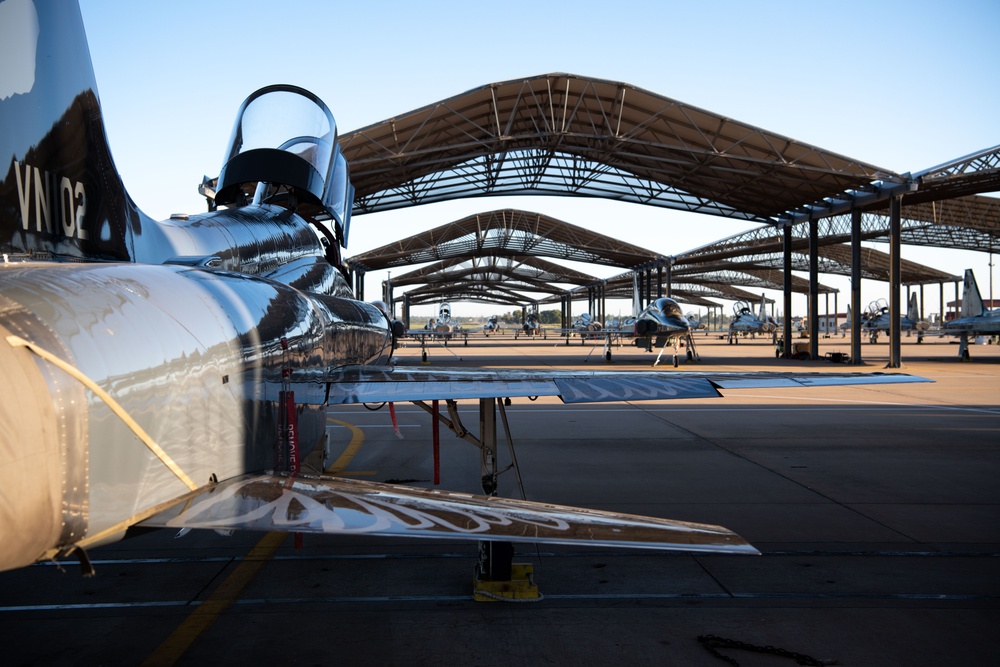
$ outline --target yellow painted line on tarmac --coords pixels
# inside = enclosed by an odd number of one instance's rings
[[[269,532],[253,547],[234,570],[205,601],[201,603],[161,645],[142,663],[143,667],[156,667],[174,665],[190,647],[241,594],[246,587],[253,581],[263,566],[273,558],[275,552],[289,534],[282,532]],[[328,422],[346,427],[351,431],[352,437],[344,452],[328,468],[326,472],[333,474],[341,473],[356,455],[364,441],[364,432],[355,425],[328,417]],[[376,471],[351,471],[350,475],[374,475]]]
[[[365,436],[362,429],[353,424],[336,419],[328,417],[328,423],[336,424],[344,427],[351,431],[351,439],[344,451],[324,472],[331,474],[341,474],[357,453],[364,442]],[[376,474],[376,471],[353,471],[345,474],[360,476],[372,476]]]
[[[231,604],[237,599],[248,584],[256,577],[263,565],[271,560],[276,550],[287,537],[287,533],[272,532],[266,534],[248,553],[234,570],[205,601],[198,606],[164,642],[142,663],[143,667],[174,665],[184,654],[198,637],[206,631],[225,610]]]

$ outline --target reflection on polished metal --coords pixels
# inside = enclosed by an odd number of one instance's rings
[[[687,551],[756,554],[760,552],[731,531],[718,526],[537,503],[457,493],[419,488],[403,494],[393,485],[331,477],[260,475],[234,479],[191,497],[188,501],[141,524],[147,526],[178,528],[280,530],[308,533],[337,533],[453,539],[459,536],[516,542],[540,542],[573,544],[585,541],[593,546],[677,549]]]

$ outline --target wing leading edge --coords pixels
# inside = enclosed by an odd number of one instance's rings
[[[352,366],[335,370],[324,379],[329,382],[328,403],[335,404],[418,401],[422,400],[541,396],[558,396],[565,403],[705,398],[720,397],[719,389],[792,387],[929,382],[926,378],[897,373],[780,373],[769,372],[749,373],[658,372],[638,371],[631,372],[547,370],[473,370],[457,368],[422,369],[418,368]]]
[[[178,504],[138,525],[148,527],[235,529],[313,533],[360,534],[383,536],[450,539],[488,540],[723,553],[759,554],[755,548],[725,527],[524,501],[394,485],[327,476],[265,474],[240,476],[194,493]]]

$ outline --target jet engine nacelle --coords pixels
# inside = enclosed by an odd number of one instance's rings
[[[212,480],[275,467],[278,424],[278,391],[293,390],[303,455],[325,435],[324,385],[321,377],[305,377],[336,365],[369,363],[389,351],[390,334],[385,316],[369,303],[305,294],[285,285],[237,274],[184,267],[123,264],[24,264],[0,266],[0,372],[5,381],[0,386],[0,545],[0,571],[26,565],[66,545],[109,532],[95,544],[121,537],[123,523]],[[10,538],[16,534],[37,536],[34,542]]]

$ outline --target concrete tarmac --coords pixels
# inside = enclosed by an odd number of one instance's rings
[[[515,560],[532,564],[543,599],[537,602],[473,602],[475,543],[327,536],[295,538],[278,534],[150,533],[91,552],[98,575],[83,579],[72,562],[0,573],[0,626],[4,665],[514,665],[726,665],[698,640],[709,635],[769,649],[763,653],[736,646],[715,649],[742,665],[836,664],[843,665],[970,665],[996,662],[995,632],[1000,619],[1000,345],[973,345],[971,361],[959,361],[951,339],[902,339],[903,372],[935,380],[917,384],[725,391],[726,398],[566,406],[555,399],[517,400],[507,409],[518,466],[502,477],[501,494],[542,501],[721,524],[740,534],[764,553],[760,556],[727,556],[563,547],[519,547]],[[330,412],[331,430],[344,475],[433,487],[429,415],[412,406],[397,406],[401,439],[394,434],[387,412],[354,406]],[[600,342],[514,339],[511,335],[428,345],[428,366],[649,369],[655,355],[622,345],[606,363]],[[863,344],[864,365],[776,359],[769,340],[728,344],[716,335],[697,335],[700,362],[658,367],[654,372],[675,373],[703,370],[883,371],[889,355],[888,344]],[[442,432],[441,488],[478,493],[479,453],[473,446]],[[411,342],[397,353],[400,365],[423,365],[420,344]],[[821,352],[850,353],[849,338],[821,340]],[[476,427],[475,405],[462,406],[466,426]],[[501,467],[512,461],[501,431]]]

